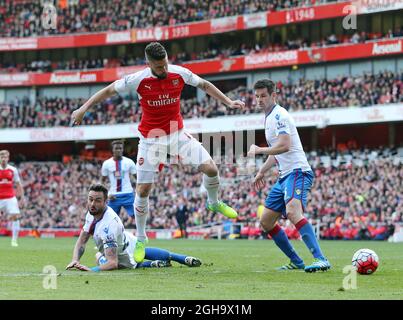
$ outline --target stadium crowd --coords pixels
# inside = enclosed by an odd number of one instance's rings
[[[345,151],[328,150],[307,153],[309,161],[315,172],[315,182],[309,198],[306,214],[307,218],[322,223],[321,234],[324,239],[370,239],[385,240],[392,233],[394,223],[403,221],[403,190],[393,186],[401,186],[403,182],[403,166],[402,155],[395,149],[384,149]],[[69,162],[23,162],[18,165],[23,183],[28,204],[23,210],[22,227],[41,228],[79,228],[83,222],[87,190],[91,183],[99,182],[101,161],[87,161],[73,160]],[[207,211],[205,207],[206,195],[201,185],[201,175],[190,168],[167,164],[159,175],[150,198],[149,228],[158,229],[177,229],[175,216],[179,203],[185,204],[188,210],[187,225],[192,226],[222,222],[223,217]],[[222,179],[221,198],[231,204],[239,213],[238,221],[243,223],[244,227],[240,232],[242,237],[260,237],[264,236],[259,228],[258,220],[269,186],[275,182],[277,173],[275,167],[267,177],[267,187],[262,190],[255,190],[251,185],[256,168],[255,161],[240,158],[234,163],[230,161],[231,157],[221,158],[219,164]],[[298,231],[284,219],[283,224],[289,237],[294,238],[298,237]],[[123,211],[121,215],[127,228],[135,228],[134,221]],[[263,159],[259,158],[255,160],[258,167],[262,164]]]
[[[142,28],[166,25],[174,25],[183,23],[264,11],[273,11],[296,7],[308,6],[334,1],[328,0],[275,0],[271,1],[255,0],[215,0],[203,1],[183,0],[175,1],[165,0],[143,1],[129,0],[119,1],[115,0],[111,1],[99,0],[92,1],[78,0],[60,0],[57,9],[57,29],[44,29],[41,20],[45,3],[54,1],[4,0],[0,0],[0,37],[25,37],[54,34],[97,32],[111,30],[125,30],[133,28]]]
[[[278,82],[279,95],[278,102],[291,111],[337,107],[354,107],[403,102],[403,73],[397,74],[386,71],[375,75],[366,74],[358,77],[341,77],[334,79],[309,80],[301,79],[295,83]],[[0,104],[0,128],[42,127],[69,126],[71,112],[80,107],[86,99],[38,98],[34,104],[26,97],[7,104]],[[115,124],[139,122],[141,114],[137,99],[132,97],[122,97],[118,96],[96,106],[86,114],[83,124],[88,125]],[[241,110],[233,109],[227,109],[224,105],[220,105],[216,100],[206,97],[200,101],[195,98],[182,101],[182,113],[185,118],[208,118],[227,115],[240,114]],[[263,111],[256,109],[252,91],[242,86],[227,93],[232,98],[237,98],[245,101],[246,107],[242,114],[259,113]]]
[[[370,40],[403,37],[403,27],[392,32],[392,30],[385,34],[378,33],[356,32],[350,36],[345,35],[339,36],[332,34],[316,42],[307,39],[288,37],[281,39],[281,34],[276,34],[275,40],[265,43],[258,43],[250,44],[242,43],[237,46],[228,45],[215,41],[211,42],[206,50],[199,50],[196,52],[189,52],[184,49],[177,53],[170,56],[170,62],[174,64],[180,64],[192,61],[198,61],[218,58],[223,59],[231,57],[242,56],[257,53],[264,53],[303,49],[324,47],[344,43],[363,43]],[[25,63],[17,63],[6,60],[0,64],[0,73],[35,72],[46,72],[75,70],[84,71],[93,69],[123,67],[127,66],[142,65],[146,64],[144,57],[135,56],[131,53],[121,58],[111,58],[75,59],[65,61],[35,60]]]

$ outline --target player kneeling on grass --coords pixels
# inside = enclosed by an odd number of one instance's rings
[[[119,217],[107,204],[108,191],[102,184],[95,184],[90,187],[87,202],[88,212],[87,212],[85,224],[75,245],[72,261],[65,269],[75,268],[84,271],[92,271],[96,272],[100,271],[113,270],[120,268],[128,268],[132,269],[142,267],[169,267],[173,261],[192,267],[197,267],[201,265],[201,260],[194,257],[174,253],[158,248],[146,248],[145,257],[148,261],[144,261],[139,264],[136,263],[133,256],[137,240],[135,236],[125,231],[122,221]],[[96,253],[97,266],[90,268],[85,266],[80,263],[80,259],[84,253],[86,244],[92,234],[99,252]]]

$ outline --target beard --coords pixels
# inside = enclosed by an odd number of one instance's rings
[[[93,216],[100,214],[104,211],[105,208],[103,208],[96,210],[95,207],[93,211],[92,212],[91,208],[88,208],[89,213]]]

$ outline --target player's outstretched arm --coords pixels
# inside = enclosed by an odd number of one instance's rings
[[[73,253],[73,257],[71,262],[67,265],[66,270],[73,268],[74,268],[78,265],[80,265],[80,259],[84,253],[86,244],[89,240],[90,234],[82,230],[76,243]]]
[[[116,243],[116,246],[105,248],[104,252],[107,262],[98,266],[97,266],[90,268],[86,266],[79,263],[74,266],[77,269],[83,271],[90,271],[94,272],[107,271],[118,269],[118,268],[117,245]]]
[[[111,83],[111,84],[97,92],[82,106],[78,109],[73,112],[71,117],[72,119],[72,125],[79,125],[82,121],[85,114],[91,107],[100,102],[104,101],[104,100],[117,94],[116,90],[115,89],[115,83]]]
[[[204,91],[209,95],[226,105],[228,107],[238,109],[242,109],[245,107],[245,103],[239,100],[234,100],[234,101],[229,98],[223,93],[213,84],[207,80],[203,79],[202,78],[197,87]]]

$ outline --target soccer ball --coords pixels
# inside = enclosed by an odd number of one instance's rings
[[[352,259],[352,264],[356,269],[356,271],[360,274],[366,275],[374,273],[377,269],[379,263],[379,259],[377,254],[372,250],[368,249],[359,249],[354,255]]]

